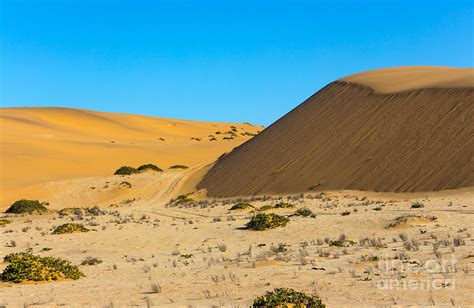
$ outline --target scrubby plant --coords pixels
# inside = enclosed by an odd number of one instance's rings
[[[132,188],[132,184],[131,183],[127,181],[124,181],[120,183],[120,186],[123,186],[128,188]]]
[[[411,204],[410,208],[414,209],[418,208],[422,208],[425,206],[421,203],[419,202],[415,202]]]
[[[258,213],[257,215],[253,216],[249,222],[247,224],[247,228],[255,230],[262,230],[274,228],[279,227],[284,227],[289,222],[289,218],[287,217],[272,213],[268,214],[264,213]]]
[[[0,280],[19,283],[25,280],[28,281],[44,281],[57,280],[62,278],[77,279],[85,275],[78,268],[77,266],[73,265],[70,261],[58,258],[36,256],[28,252],[23,252],[19,253],[13,253],[4,257],[4,261],[10,263],[0,275]]]
[[[81,263],[81,265],[87,265],[91,266],[101,264],[103,261],[101,259],[93,257],[86,257]]]
[[[175,204],[177,205],[190,203],[195,201],[191,197],[192,193],[188,193],[186,194],[180,195],[176,197]]]
[[[274,208],[293,208],[296,206],[290,203],[282,202],[278,202],[280,203],[276,203],[273,207]]]
[[[33,200],[21,199],[12,204],[6,211],[6,213],[21,214],[29,214],[36,213],[41,214],[46,212],[49,210],[45,207],[49,204],[46,202],[41,202],[37,200]]]
[[[229,210],[239,210],[254,209],[254,205],[253,207],[251,204],[244,202],[240,202],[232,206]]]
[[[311,217],[316,217],[316,216],[310,209],[306,208],[299,208],[295,213],[296,216]]]
[[[66,234],[80,232],[86,232],[91,231],[85,227],[81,224],[73,223],[65,223],[55,228],[52,234]]]
[[[65,208],[60,210],[59,209],[58,214],[61,216],[75,215],[78,216],[83,214],[83,212],[81,208]]]
[[[254,307],[287,307],[290,305],[293,307],[319,308],[325,308],[326,306],[322,302],[320,298],[316,295],[308,295],[303,292],[299,292],[294,290],[290,288],[276,288],[272,291],[267,291],[266,294],[255,299],[252,305]]]
[[[114,175],[130,175],[140,173],[140,171],[139,170],[129,166],[123,166],[121,167],[115,171]]]
[[[163,170],[159,167],[153,164],[145,164],[140,166],[136,169],[142,172],[149,170],[155,171],[158,172],[163,172]]]
[[[188,169],[189,167],[185,165],[181,165],[177,164],[179,165],[173,165],[168,168],[170,169]]]
[[[272,205],[265,205],[263,206],[262,206],[257,210],[261,211],[265,211],[270,210],[274,208]]]
[[[0,219],[0,226],[2,225],[6,225],[11,223],[11,221],[7,219]]]

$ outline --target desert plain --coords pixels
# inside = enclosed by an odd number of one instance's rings
[[[472,234],[474,225],[473,110],[473,71],[449,68],[416,67],[374,71],[344,78],[322,90],[268,128],[245,123],[209,123],[61,108],[0,108],[0,210],[5,211],[18,199],[47,201],[48,212],[41,214],[0,214],[8,222],[0,226],[0,259],[11,253],[28,251],[36,255],[67,259],[80,268],[84,276],[76,280],[0,282],[0,304],[9,307],[29,306],[104,307],[141,306],[180,307],[204,307],[213,306],[248,307],[258,297],[275,288],[283,287],[318,295],[327,307],[469,306],[474,303],[474,254]],[[253,216],[272,213],[288,218],[286,225],[264,230],[253,230],[247,226]],[[150,170],[130,175],[113,175],[120,166],[137,167],[144,164],[157,164],[163,171]],[[65,223],[79,223],[90,231],[54,235],[55,228]],[[90,257],[102,261],[94,265],[85,264]],[[327,130],[317,126],[323,119],[327,119]],[[380,120],[380,111],[394,113]],[[231,209],[238,203],[249,205],[240,209]],[[431,108],[432,118],[422,111]],[[169,168],[174,165],[183,165],[188,168]],[[10,264],[2,262],[0,272]]]

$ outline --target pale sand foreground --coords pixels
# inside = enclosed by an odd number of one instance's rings
[[[316,214],[316,218],[290,217],[291,221],[286,227],[261,232],[242,229],[252,214],[247,211],[228,211],[231,205],[210,199],[193,208],[165,206],[171,195],[188,190],[183,180],[192,172],[166,172],[161,174],[150,173],[125,177],[117,176],[87,178],[47,184],[59,194],[51,195],[51,208],[91,206],[96,200],[107,213],[96,215],[60,217],[57,213],[9,218],[14,222],[0,228],[0,258],[9,253],[32,248],[35,254],[67,258],[77,265],[88,256],[101,258],[104,263],[94,266],[80,266],[87,276],[78,280],[46,283],[0,284],[0,304],[14,307],[28,305],[52,306],[56,305],[77,306],[89,305],[104,306],[209,306],[213,305],[248,306],[254,298],[276,287],[288,287],[308,292],[317,292],[329,307],[353,306],[428,305],[466,305],[474,303],[473,273],[474,252],[472,242],[474,190],[466,189],[451,192],[406,194],[379,194],[349,191],[306,194],[290,198],[297,208],[308,207]],[[93,232],[62,235],[51,235],[51,228],[72,220],[85,224]],[[342,234],[356,243],[347,247],[328,246],[327,240],[336,240]],[[396,217],[414,213],[418,216],[394,228],[386,228]],[[457,265],[429,271],[438,260],[451,260],[455,257]],[[410,204],[416,200],[424,203],[424,208],[410,210]],[[392,289],[386,290],[379,287],[381,279],[392,284]],[[256,206],[273,203],[277,200],[251,202]],[[293,213],[295,209],[272,211],[287,215]],[[129,181],[131,188],[120,187],[122,181]],[[415,250],[402,240],[405,234]],[[440,245],[436,257],[433,248],[435,242]],[[407,282],[415,283],[404,290],[402,284]],[[369,241],[362,245],[360,240],[367,237]],[[427,216],[436,216],[436,220],[430,221]],[[391,265],[384,270],[385,260]],[[380,261],[369,261],[375,257],[380,257]],[[116,190],[110,199],[110,190]],[[276,247],[283,242],[282,250]],[[7,265],[2,262],[0,271]],[[349,210],[350,215],[340,215]],[[42,251],[46,246],[52,250]]]
[[[174,164],[193,166],[213,161],[223,153],[228,152],[250,138],[250,134],[255,134],[264,127],[242,124],[202,122],[123,114],[64,108],[0,108],[0,208],[4,208],[19,198],[33,198],[27,194],[35,189],[29,186],[48,182],[81,177],[112,175],[117,168],[124,165],[136,166],[151,163],[165,169]],[[233,126],[235,130],[234,137],[230,135]]]

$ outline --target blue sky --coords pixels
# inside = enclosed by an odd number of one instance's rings
[[[127,1],[97,0],[30,1],[0,0],[0,106],[60,106],[198,120],[244,122],[269,125],[332,80],[363,70],[402,65],[438,65],[464,67],[473,67],[473,1],[406,1],[402,0],[384,1],[313,1],[285,0],[237,1],[231,0],[173,1],[131,0]]]

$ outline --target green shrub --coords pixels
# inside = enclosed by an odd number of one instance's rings
[[[93,257],[86,257],[81,263],[81,265],[87,265],[91,266],[101,264],[103,261],[101,259]]]
[[[23,199],[17,201],[10,206],[6,211],[6,213],[23,214],[25,213],[28,214],[36,213],[41,214],[47,212],[48,210],[45,206],[49,204],[45,202],[40,202],[37,200],[29,200]]]
[[[229,210],[241,210],[250,209],[254,209],[254,205],[253,207],[251,204],[244,202],[240,202],[232,206]]]
[[[262,230],[274,228],[279,227],[284,227],[289,222],[289,218],[279,215],[272,213],[268,214],[264,213],[258,213],[257,215],[253,216],[249,222],[247,224],[247,228],[255,230]]]
[[[114,175],[130,175],[140,173],[140,171],[132,167],[128,166],[123,166],[121,167],[115,171]]]
[[[170,169],[188,169],[189,167],[185,165],[173,165],[168,168]]]
[[[419,202],[415,202],[413,203],[412,203],[410,208],[422,208],[425,206],[421,203]]]
[[[0,227],[2,225],[6,225],[11,223],[11,221],[6,219],[0,219]]]
[[[257,210],[261,211],[265,211],[270,210],[274,208],[272,205],[265,205],[263,206],[262,206]]]
[[[25,280],[30,281],[44,281],[57,280],[62,278],[77,279],[85,275],[75,266],[71,264],[69,261],[58,258],[36,256],[28,252],[22,252],[20,253],[13,253],[4,257],[4,261],[10,263],[0,275],[0,280],[19,283]]]
[[[145,164],[140,166],[136,169],[142,172],[145,171],[150,170],[158,172],[163,172],[163,170],[157,166],[153,164]]]
[[[289,288],[276,288],[272,291],[267,291],[265,295],[255,299],[252,306],[255,307],[288,307],[289,304],[293,307],[320,308],[325,308],[326,306],[322,302],[320,298],[316,295],[308,295],[303,292],[299,292]]]
[[[53,234],[66,234],[80,232],[86,232],[91,231],[85,227],[81,224],[73,223],[66,223],[57,227],[52,233]]]
[[[276,203],[273,207],[274,208],[292,208],[296,207],[292,204],[284,202],[278,202],[280,203]]]
[[[295,213],[295,215],[299,216],[308,217],[316,217],[316,216],[310,209],[306,208],[299,208]]]

